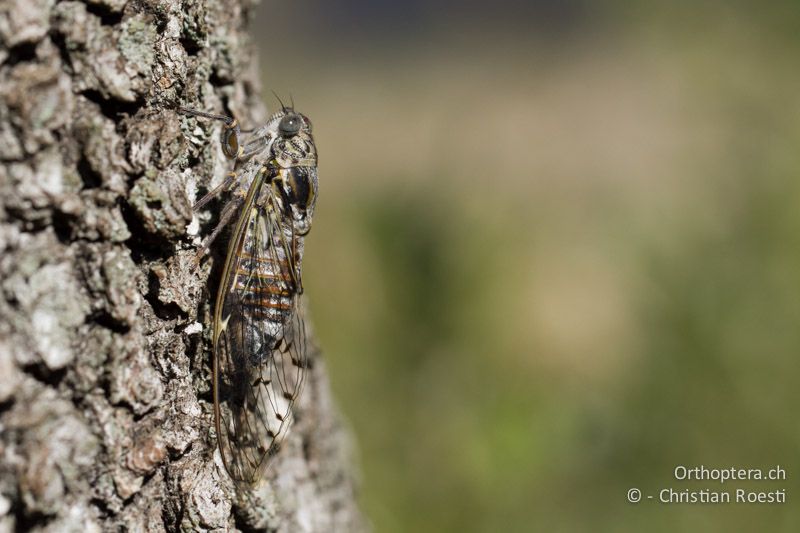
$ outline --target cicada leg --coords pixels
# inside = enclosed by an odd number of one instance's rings
[[[240,160],[245,160],[253,155],[262,151],[268,146],[272,139],[269,134],[264,137],[259,137],[251,141],[246,143],[243,148],[241,155],[239,157]]]
[[[230,172],[222,183],[207,193],[194,204],[192,210],[197,211],[207,204],[211,200],[221,193],[229,189],[238,175],[234,172]]]
[[[214,114],[183,107],[177,107],[178,111],[188,115],[223,121],[225,124],[222,136],[222,146],[224,154],[230,159],[237,159],[244,153],[244,149],[240,142],[242,131],[236,119],[225,115]]]
[[[196,254],[194,260],[194,264],[199,264],[201,260],[209,250],[212,243],[225,227],[233,218],[239,210],[243,202],[243,199],[236,197],[229,202],[222,211],[219,222],[211,234],[206,237]]]

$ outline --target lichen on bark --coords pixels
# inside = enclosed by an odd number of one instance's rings
[[[198,221],[190,207],[197,195],[219,181],[227,169],[217,146],[218,125],[178,116],[173,110],[177,104],[236,114],[243,122],[254,123],[265,118],[252,48],[245,29],[254,3],[150,0],[11,0],[0,4],[0,376],[0,531],[206,530],[355,531],[365,527],[356,506],[350,439],[332,402],[320,353],[313,349],[309,383],[297,411],[296,425],[259,491],[246,495],[236,494],[216,455],[210,400],[209,313],[211,259],[197,269],[193,261],[199,239],[215,221],[213,205]]]

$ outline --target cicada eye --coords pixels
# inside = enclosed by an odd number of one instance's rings
[[[278,126],[279,134],[285,138],[292,137],[298,134],[302,125],[302,119],[297,114],[291,113],[282,118]]]

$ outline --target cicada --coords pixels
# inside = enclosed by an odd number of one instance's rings
[[[318,190],[317,155],[309,119],[292,108],[283,106],[260,128],[244,132],[234,118],[185,108],[178,109],[184,114],[224,121],[221,143],[224,154],[234,161],[232,170],[223,182],[200,199],[193,208],[199,209],[221,193],[228,192],[231,198],[222,211],[218,225],[204,242],[197,256],[202,257],[222,230],[235,219],[216,300],[213,321],[213,392],[215,423],[218,445],[226,470],[237,485],[252,485],[258,480],[290,428],[293,407],[302,389],[308,365],[306,333],[300,299],[303,289],[301,270],[305,237],[310,229]]]

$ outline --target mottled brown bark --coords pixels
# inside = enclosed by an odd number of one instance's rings
[[[266,476],[268,482],[253,494],[236,496],[215,452],[210,396],[209,315],[211,308],[208,285],[213,259],[196,268],[191,262],[201,236],[213,226],[221,204],[212,205],[195,224],[190,206],[200,191],[219,181],[227,170],[218,146],[219,125],[183,117],[170,110],[178,103],[211,111],[233,112],[247,125],[265,117],[246,24],[253,7],[247,0],[223,2],[148,0],[7,0],[0,4],[0,339],[0,531],[25,530],[74,531],[124,530],[143,531],[261,529],[280,531],[354,531],[364,528],[355,503],[349,438],[332,403],[321,355],[314,350],[309,381],[299,406],[293,431]]]

